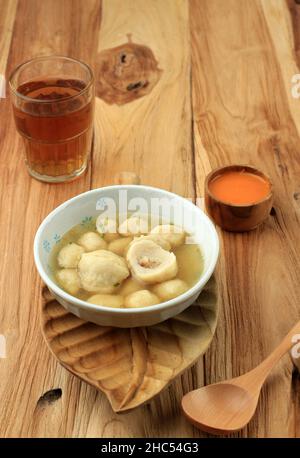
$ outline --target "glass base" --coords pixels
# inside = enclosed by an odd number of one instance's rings
[[[30,176],[39,181],[45,182],[48,183],[58,183],[67,182],[75,180],[81,176],[86,171],[87,167],[87,163],[86,163],[79,169],[78,169],[71,174],[59,176],[54,176],[42,175],[29,168],[27,164],[27,169]]]

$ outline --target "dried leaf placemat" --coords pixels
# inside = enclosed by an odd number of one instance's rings
[[[139,406],[148,401],[160,392],[176,377],[193,364],[207,349],[213,337],[217,321],[217,296],[215,279],[213,277],[206,286],[195,303],[179,315],[153,326],[127,329],[101,326],[80,319],[63,308],[52,296],[46,286],[43,288],[42,317],[42,326],[45,339],[52,352],[62,365],[76,376],[105,393],[112,407],[115,412],[126,411]]]

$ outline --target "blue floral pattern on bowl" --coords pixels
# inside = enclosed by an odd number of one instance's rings
[[[55,234],[53,237],[53,239],[55,243],[56,244],[60,242],[61,240],[61,236],[59,234]]]
[[[51,245],[49,241],[47,240],[43,240],[42,244],[44,249],[47,253],[50,253],[51,249]]]
[[[43,248],[46,253],[49,254],[51,251],[54,245],[58,244],[62,239],[62,237],[60,234],[56,233],[49,239],[44,239],[42,243]],[[80,224],[83,226],[88,226],[92,221],[93,217],[91,216],[86,216],[81,220]]]
[[[81,221],[81,223],[80,223],[82,226],[86,226],[90,224],[92,220],[92,216],[85,216]]]
[[[61,237],[59,234],[55,234],[53,237],[53,241],[52,242],[48,240],[47,239],[43,240],[42,244],[43,248],[46,253],[50,253],[54,245],[60,242],[61,241]]]

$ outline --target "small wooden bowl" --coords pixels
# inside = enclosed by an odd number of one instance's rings
[[[208,174],[205,181],[205,203],[207,211],[216,224],[220,226],[222,229],[233,232],[242,232],[254,229],[262,223],[269,215],[272,207],[273,201],[272,184],[268,176],[267,176],[256,168],[246,165],[231,165],[225,167],[217,168]],[[209,188],[210,183],[215,177],[229,171],[245,171],[260,176],[270,184],[270,193],[262,200],[248,204],[233,204],[226,202],[220,200],[213,195]]]

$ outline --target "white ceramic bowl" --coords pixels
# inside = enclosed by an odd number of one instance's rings
[[[162,189],[139,185],[120,185],[100,188],[83,193],[67,201],[52,211],[41,224],[36,234],[34,242],[34,257],[37,269],[41,277],[60,304],[77,316],[88,321],[103,325],[121,327],[131,327],[151,325],[165,320],[181,312],[193,303],[213,273],[217,261],[219,250],[219,241],[214,225],[201,209],[188,200]],[[183,294],[171,300],[149,307],[132,309],[118,308],[109,308],[88,303],[67,293],[52,280],[49,256],[53,247],[66,232],[74,226],[80,223],[84,223],[91,218],[99,215],[99,204],[103,209],[108,199],[113,199],[117,204],[121,191],[127,191],[128,202],[135,198],[143,198],[149,205],[149,209],[153,198],[168,199],[177,208],[182,207],[183,211],[173,215],[173,224],[178,225],[183,225],[186,230],[197,238],[204,258],[204,270],[199,280],[193,287]],[[162,218],[167,217],[162,212]]]

